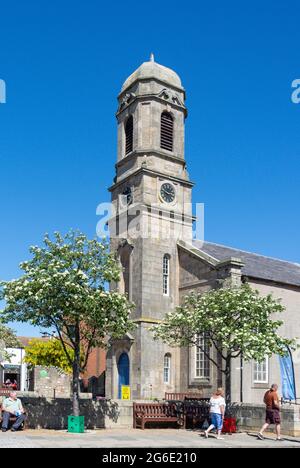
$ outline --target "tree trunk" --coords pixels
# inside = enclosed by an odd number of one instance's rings
[[[78,323],[75,327],[75,348],[74,352],[73,373],[72,389],[73,409],[73,416],[80,416],[79,398],[80,388],[80,335],[79,326]]]
[[[225,383],[226,401],[227,409],[230,407],[231,403],[231,357],[227,357],[226,361],[225,376]]]

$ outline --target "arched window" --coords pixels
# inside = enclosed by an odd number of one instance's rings
[[[170,277],[169,279],[170,273],[170,256],[166,254],[163,258],[163,293],[165,296],[169,296],[169,289]]]
[[[171,114],[167,112],[163,112],[161,115],[161,136],[160,145],[162,149],[165,149],[169,151],[173,151],[173,118]]]
[[[126,155],[130,153],[133,149],[133,119],[132,115],[130,115],[126,122],[125,127],[125,153]]]
[[[164,357],[164,384],[170,384],[171,378],[171,356],[168,352]]]
[[[123,293],[127,294],[128,298],[130,298],[130,261],[131,249],[126,247],[125,247],[121,253],[120,257],[121,267],[120,284],[120,291]]]

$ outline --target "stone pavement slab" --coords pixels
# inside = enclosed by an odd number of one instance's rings
[[[199,449],[204,448],[254,448],[258,447],[267,448],[300,448],[300,440],[292,437],[286,437],[286,440],[282,442],[277,442],[272,434],[267,436],[266,440],[262,441],[257,440],[256,435],[252,434],[243,433],[232,435],[225,435],[224,440],[220,441],[216,440],[215,436],[211,435],[209,439],[204,439],[200,431],[194,431],[170,429],[154,429],[138,430],[130,429],[126,430],[118,429],[109,429],[105,430],[88,431],[84,434],[70,434],[65,431],[41,430],[28,430],[24,432],[13,433],[9,432],[5,433],[0,433],[0,448],[133,448],[195,448]]]

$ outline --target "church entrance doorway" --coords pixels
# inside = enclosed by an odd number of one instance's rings
[[[119,381],[118,388],[118,398],[121,399],[122,391],[122,385],[127,386],[130,384],[129,369],[129,359],[128,354],[124,352],[120,356],[118,362],[118,377]]]

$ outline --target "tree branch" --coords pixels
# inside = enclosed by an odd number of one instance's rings
[[[221,372],[225,372],[223,370],[223,366],[220,366],[217,361],[212,358],[209,352],[208,354],[202,347],[198,345],[197,341],[194,343],[193,344],[199,349],[200,349],[210,362],[212,362]]]
[[[93,348],[92,346],[92,342],[94,338],[94,335],[96,331],[96,327],[95,326],[92,332],[92,335],[89,341],[88,342],[85,354],[84,364],[83,364],[82,368],[84,371],[87,365],[89,356]]]
[[[226,360],[226,356],[223,354],[223,350],[216,344],[216,339],[211,336],[211,334],[209,334],[209,338],[210,338],[218,353],[219,353],[223,360]]]
[[[70,356],[67,350],[66,344],[62,337],[61,331],[60,330],[56,323],[55,322],[55,326],[59,336],[59,338],[61,342],[65,353],[68,361],[71,367],[73,365],[73,361]]]

